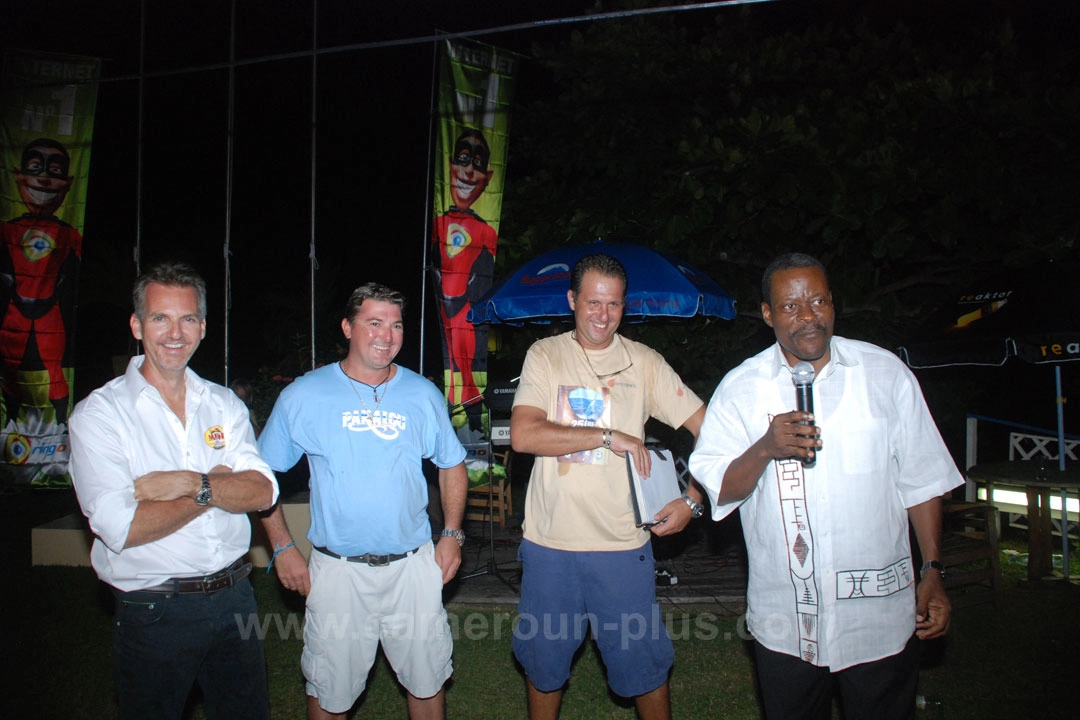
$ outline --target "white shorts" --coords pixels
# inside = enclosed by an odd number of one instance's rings
[[[434,558],[434,546],[429,540],[413,555],[381,567],[346,561],[312,550],[309,565],[312,588],[307,600],[301,665],[308,695],[317,698],[322,709],[336,714],[348,711],[363,692],[379,643],[404,689],[417,698],[430,698],[438,693],[452,673],[452,637],[442,599],[442,573]]]

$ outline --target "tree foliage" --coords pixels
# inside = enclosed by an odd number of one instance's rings
[[[699,266],[737,297],[742,318],[720,331],[688,332],[685,326],[644,328],[641,332],[662,350],[680,349],[681,372],[710,389],[726,369],[761,346],[758,287],[762,269],[777,254],[794,249],[813,253],[829,267],[842,333],[893,347],[951,288],[991,268],[1020,266],[1076,254],[1077,219],[1069,202],[1076,163],[1080,105],[1074,48],[1033,31],[1005,4],[952,4],[948,11],[912,2],[913,11],[879,11],[871,18],[832,3],[816,4],[822,11],[784,14],[788,2],[774,5],[609,19],[574,30],[565,41],[534,48],[539,80],[523,87],[515,128],[499,262],[504,271],[553,246],[596,239],[637,243],[672,252]]]

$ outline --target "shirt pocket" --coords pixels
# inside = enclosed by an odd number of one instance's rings
[[[871,475],[887,472],[886,460],[889,454],[889,443],[887,431],[887,423],[882,420],[869,418],[860,421],[857,426],[845,428],[838,440],[834,451],[839,453],[844,473],[850,475]],[[822,453],[827,453],[831,449],[827,436],[823,433],[822,438],[823,442]]]

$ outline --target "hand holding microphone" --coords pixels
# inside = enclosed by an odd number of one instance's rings
[[[813,392],[812,384],[815,374],[813,366],[809,362],[801,361],[792,366],[792,378],[796,392],[796,409],[801,412],[814,413]],[[816,449],[813,457],[801,459],[804,466],[811,467],[816,463]],[[811,421],[799,421],[803,425],[812,425]],[[805,435],[804,437],[817,437],[812,435]]]

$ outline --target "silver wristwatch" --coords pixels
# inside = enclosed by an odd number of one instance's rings
[[[210,480],[207,474],[202,474],[201,477],[202,484],[195,497],[195,503],[200,506],[205,506],[210,504],[212,500],[212,489],[210,484]]]
[[[702,516],[704,512],[704,506],[701,504],[696,502],[685,493],[683,493],[680,498],[687,504],[690,509],[692,518],[698,518]]]
[[[464,546],[466,535],[462,529],[450,529],[444,528],[441,532],[440,537],[453,537],[458,543],[459,547]]]

